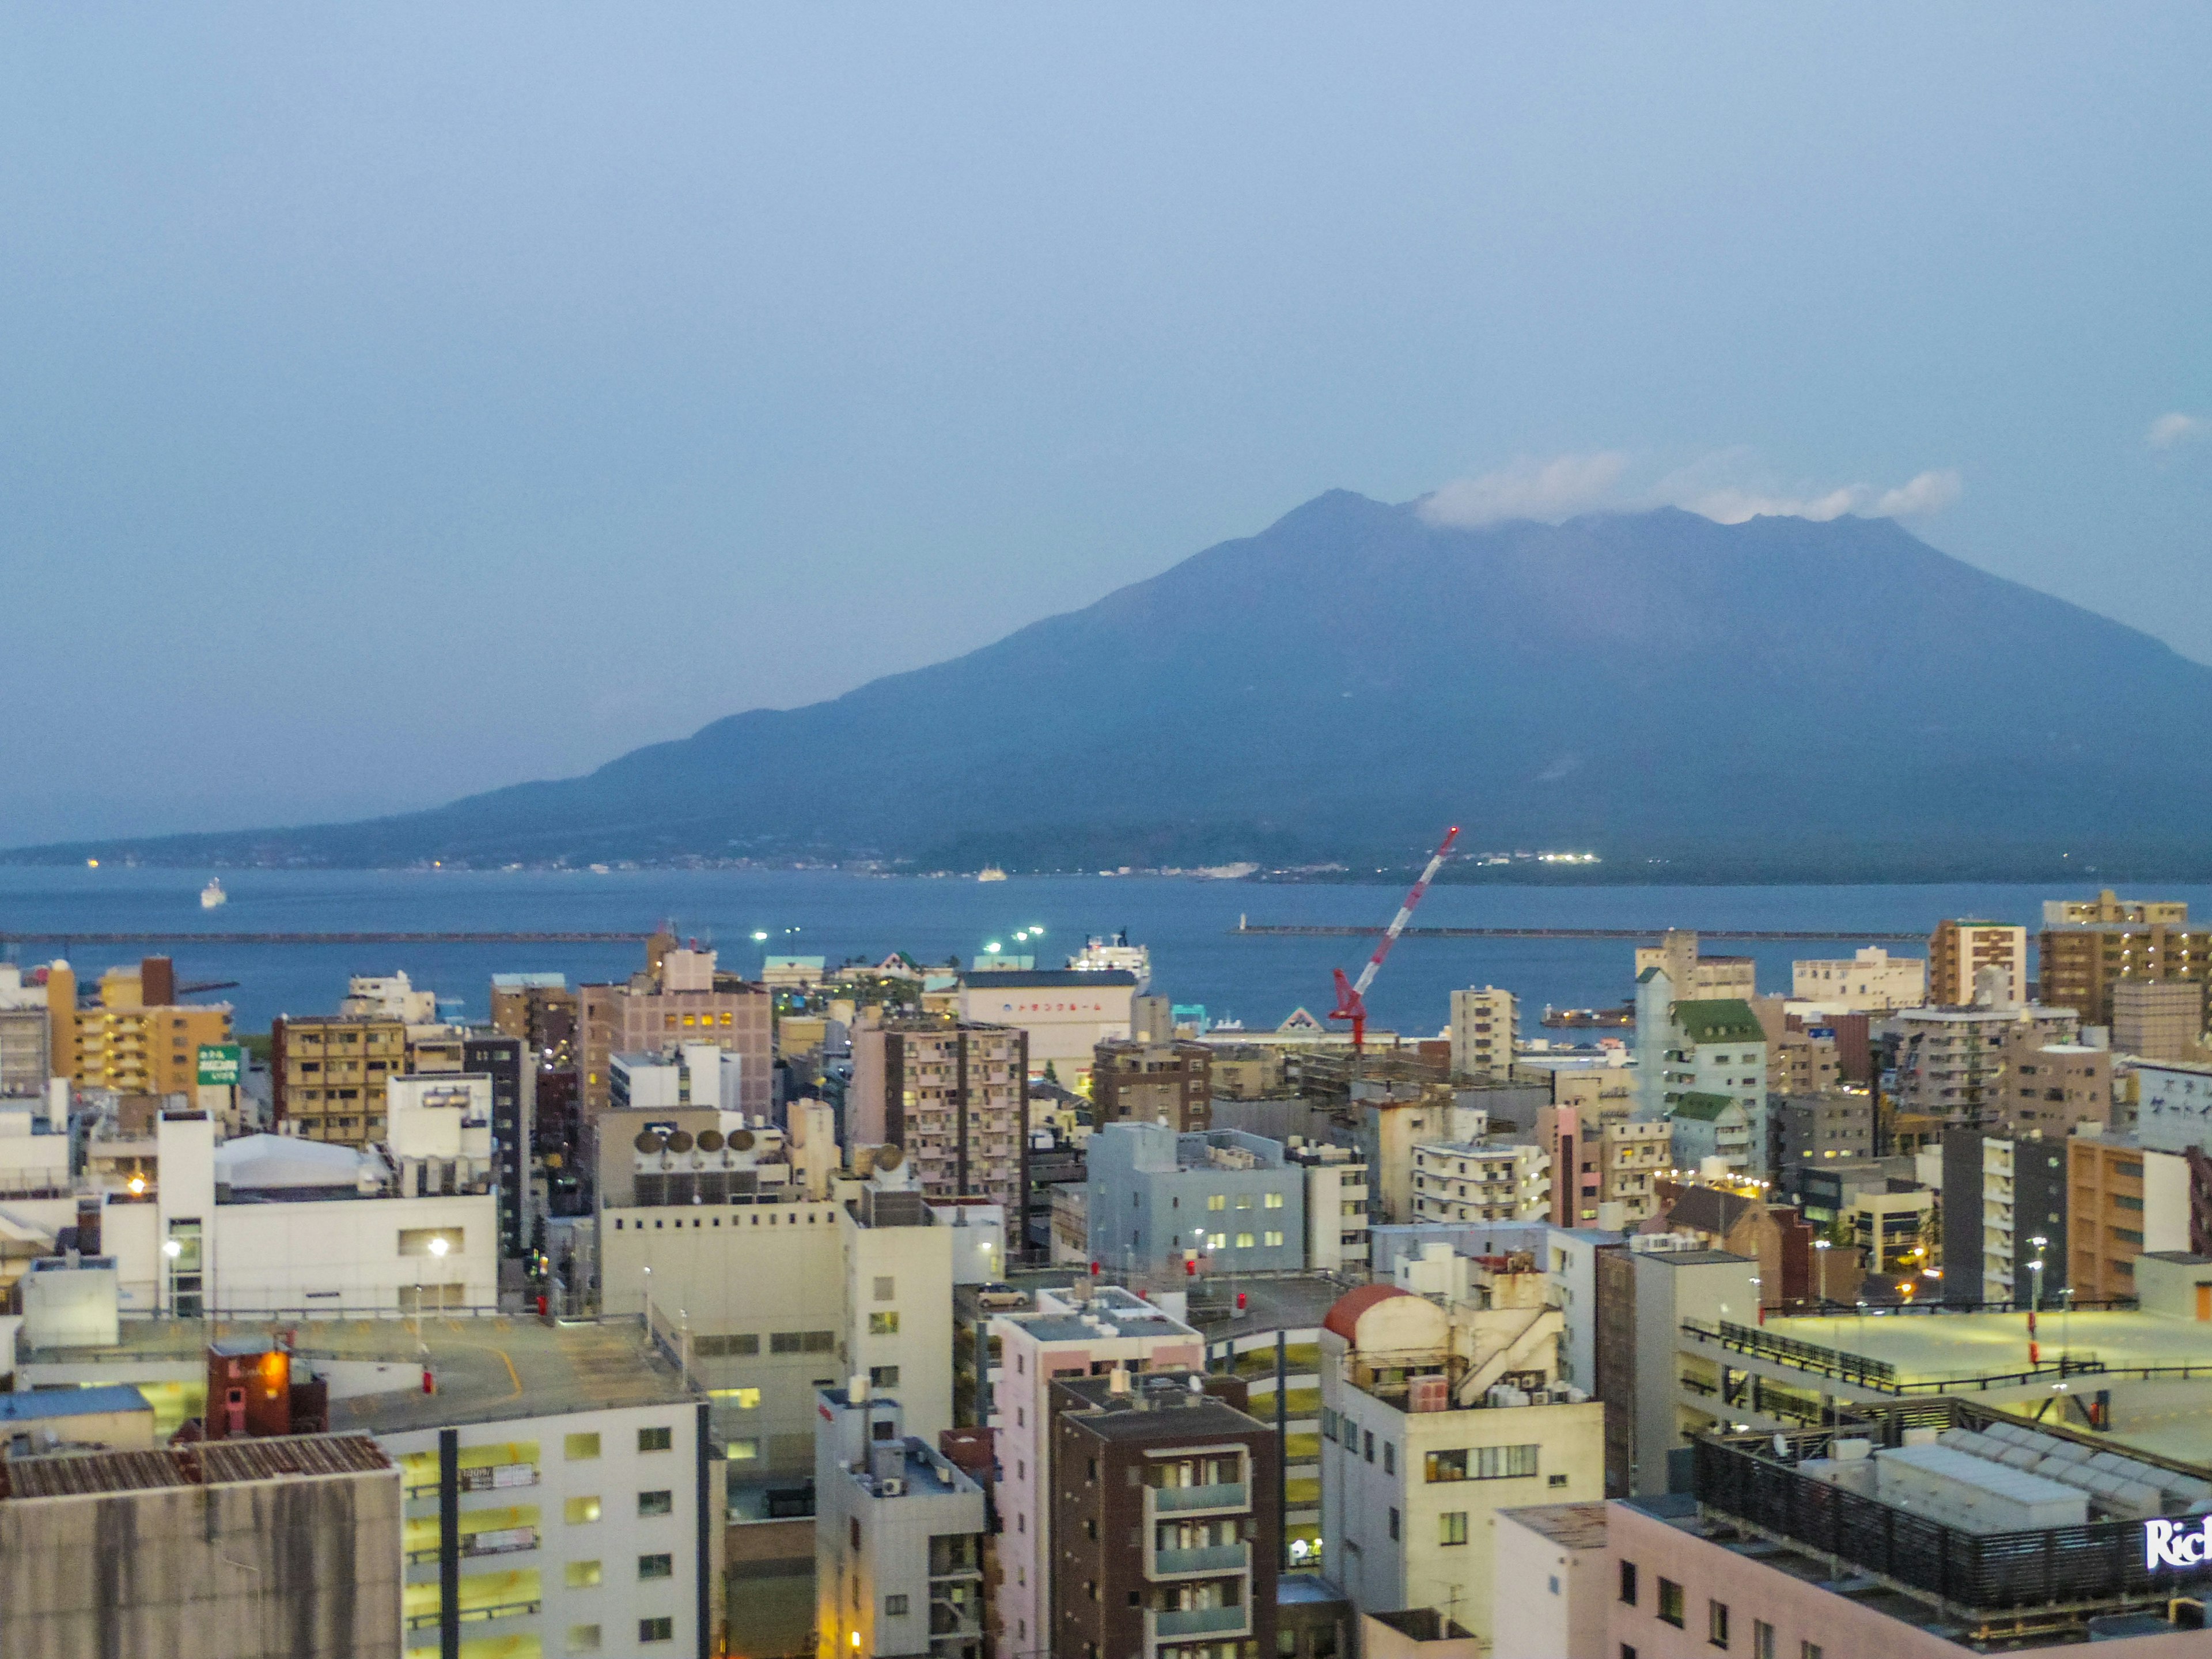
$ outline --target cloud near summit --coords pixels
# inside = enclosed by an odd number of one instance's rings
[[[1544,459],[1522,458],[1497,471],[1448,483],[1419,502],[1417,510],[1427,523],[1459,527],[1477,527],[1516,518],[1556,521],[1585,511],[1675,506],[1728,525],[1759,516],[1790,516],[1822,522],[1851,514],[1876,518],[1923,516],[1940,512],[1957,501],[1963,486],[1954,469],[1925,470],[1899,486],[1885,489],[1863,483],[1792,489],[1740,483],[1747,453],[1725,450],[1668,475],[1644,491],[1622,487],[1630,458],[1613,450]]]

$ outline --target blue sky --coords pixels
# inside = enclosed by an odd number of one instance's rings
[[[638,9],[467,7],[15,9],[0,24],[0,643],[13,695],[0,739],[0,842],[363,815],[591,764],[744,707],[803,702],[988,641],[1344,486],[1464,520],[1670,500],[1705,511],[1893,512],[1946,551],[2127,621],[2211,661],[2212,17],[2203,7],[766,6]],[[2022,700],[2048,694],[2047,665],[2022,665]]]

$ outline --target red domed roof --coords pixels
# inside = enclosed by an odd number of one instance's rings
[[[1348,1342],[1356,1343],[1357,1323],[1368,1310],[1385,1299],[1412,1294],[1395,1285],[1372,1284],[1348,1291],[1334,1304],[1324,1318],[1322,1328],[1336,1334]]]

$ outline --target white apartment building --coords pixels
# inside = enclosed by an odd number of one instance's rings
[[[988,1523],[981,1487],[920,1437],[906,1435],[900,1403],[855,1378],[848,1387],[817,1391],[815,1482],[817,1650],[822,1659],[980,1659],[983,1639],[982,1548]]]
[[[1524,1590],[1494,1582],[1496,1512],[1537,1503],[1600,1501],[1604,1488],[1603,1407],[1581,1388],[1559,1380],[1556,1361],[1563,1321],[1542,1272],[1498,1272],[1474,1263],[1468,1296],[1446,1306],[1392,1285],[1365,1285],[1338,1300],[1322,1328],[1323,1539],[1330,1574],[1363,1613],[1431,1608],[1468,1629],[1487,1649],[1495,1638],[1499,1601]]]
[[[995,1316],[988,1328],[1001,1346],[989,1425],[995,1430],[999,1479],[994,1496],[1000,1512],[998,1609],[1000,1651],[1018,1655],[1038,1653],[1048,1628],[1054,1555],[1050,1534],[1049,1391],[1055,1378],[1109,1373],[1118,1365],[1133,1373],[1156,1370],[1203,1370],[1206,1344],[1197,1331],[1125,1289],[1078,1284],[1063,1291],[1038,1291],[1036,1312]]]
[[[1891,957],[1883,947],[1871,946],[1859,949],[1851,959],[1802,959],[1793,963],[1792,999],[1814,1004],[1828,1012],[1881,1012],[1921,1006],[1928,1000],[1928,963],[1923,958]]]
[[[1491,987],[1453,990],[1450,994],[1450,1066],[1453,1076],[1508,1079],[1513,1066],[1517,1033],[1517,1004],[1513,993]]]
[[[615,1054],[608,1060],[611,1109],[674,1109],[681,1108],[711,1109],[735,1114],[743,1110],[744,1055],[708,1042],[684,1042],[663,1053],[643,1052]]]
[[[1544,1219],[1550,1214],[1553,1173],[1551,1155],[1541,1146],[1522,1144],[1432,1142],[1413,1147],[1413,1210],[1414,1221],[1456,1223]]]

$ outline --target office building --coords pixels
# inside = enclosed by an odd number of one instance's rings
[[[2206,987],[2202,980],[2159,980],[2125,978],[2112,987],[2112,1048],[2121,1054],[2153,1060],[2187,1060],[2208,1058],[2203,1042]]]
[[[648,942],[648,968],[623,984],[586,984],[577,988],[582,1110],[588,1120],[607,1108],[611,1087],[611,1060],[617,1053],[659,1053],[687,1042],[709,1042],[741,1057],[744,1111],[751,1117],[767,1117],[773,1103],[772,993],[716,969],[716,952],[678,948],[664,934]]]
[[[1551,1156],[1539,1145],[1480,1142],[1418,1143],[1412,1150],[1413,1221],[1463,1224],[1486,1221],[1546,1220],[1552,1215],[1554,1170]]]
[[[1993,967],[2002,973],[1996,1000],[2009,1003],[2025,1003],[2030,995],[2027,928],[1973,919],[1948,919],[1940,922],[1930,937],[1926,1003],[1936,1007],[1966,1006],[1979,1000],[1982,969]]]
[[[2118,984],[2129,980],[2204,983],[2212,958],[2212,930],[2190,928],[2185,902],[2120,901],[2107,889],[2094,902],[2045,902],[2044,927],[2037,938],[2040,1001],[2075,1010],[2083,1024],[2111,1026],[2115,1018],[2113,994]]]
[[[498,1198],[501,1255],[510,1260],[521,1257],[528,1248],[534,1216],[533,1164],[536,1060],[526,1040],[502,1034],[472,1031],[463,1038],[463,1073],[484,1079],[489,1087],[491,1154],[495,1168],[495,1188]]]
[[[1516,1055],[1517,1015],[1516,1000],[1511,992],[1486,986],[1480,988],[1454,989],[1450,994],[1450,1066],[1453,1076],[1482,1081],[1504,1081],[1511,1077]]]
[[[977,1197],[1004,1206],[1013,1216],[1024,1213],[1026,1183],[1028,1053],[1026,1034],[1019,1029],[939,1020],[891,1020],[858,1027],[854,1032],[853,1076],[846,1094],[846,1132],[848,1146],[892,1145],[903,1150],[921,1191],[935,1198]]]
[[[1928,999],[1929,962],[1922,958],[1893,957],[1881,946],[1859,948],[1853,958],[1798,960],[1793,963],[1792,996],[1796,1000],[1814,1004],[1825,1012],[1887,1012],[1895,1008],[1922,1006]]]
[[[1026,1060],[1031,1077],[1049,1077],[1066,1087],[1082,1088],[1099,1044],[1133,1037],[1139,980],[1133,972],[1113,969],[969,971],[961,977],[956,1001],[962,1023],[1013,1028],[1024,1034]]]
[[[2068,1205],[2069,1152],[2064,1138],[2002,1137],[1965,1127],[1945,1131],[1942,1152],[1942,1237],[1941,1294],[1945,1303],[1958,1305],[2056,1306],[2069,1284]]]
[[[151,1123],[154,1173],[142,1191],[106,1191],[100,1215],[101,1249],[113,1261],[118,1303],[124,1316],[192,1319],[272,1313],[295,1316],[413,1313],[425,1308],[489,1310],[497,1306],[497,1218],[487,1124],[466,1126],[468,1098],[425,1094],[398,1109],[402,1117],[392,1146],[364,1150],[261,1133],[216,1142],[213,1122],[205,1113],[164,1111]]]
[[[1334,1578],[1364,1614],[1428,1609],[1460,1625],[1487,1645],[1496,1639],[1498,1603],[1508,1590],[1493,1581],[1495,1512],[1537,1502],[1589,1502],[1602,1497],[1603,1407],[1581,1388],[1558,1379],[1557,1358],[1563,1323],[1548,1279],[1524,1258],[1461,1259],[1467,1285],[1447,1292],[1443,1304],[1393,1285],[1371,1285],[1347,1293],[1333,1306],[1322,1328],[1324,1557]]]
[[[1093,1051],[1091,1091],[1093,1122],[1099,1126],[1124,1121],[1164,1122],[1179,1133],[1201,1132],[1211,1127],[1213,1050],[1209,1043],[1174,1040],[1163,1041],[1113,1041],[1099,1043]]]
[[[1147,1274],[1297,1271],[1306,1267],[1306,1170],[1286,1161],[1282,1144],[1234,1129],[1180,1135],[1164,1123],[1120,1121],[1103,1126],[1088,1141],[1086,1187],[1090,1259],[1122,1273]]]
[[[166,1659],[291,1659],[304,1655],[398,1659],[403,1650],[401,1586],[403,1504],[399,1473],[390,1457],[367,1435],[307,1435],[240,1443],[14,1456],[0,1460],[0,1650],[11,1655],[161,1655]]]
[[[2103,1125],[2111,1121],[2113,1097],[2112,1053],[2107,1048],[2049,1041],[2032,1029],[2015,1029],[2004,1033],[2000,1054],[2002,1068],[1993,1098],[1985,1103],[1984,1119],[1997,1133],[2011,1135],[2040,1134],[2048,1139],[2063,1139],[2082,1123]]]
[[[1090,1658],[1129,1653],[1176,1659],[1226,1652],[1275,1653],[1276,1587],[1282,1552],[1277,1494],[1279,1461],[1273,1431],[1208,1389],[1238,1389],[1233,1382],[1188,1372],[1113,1369],[1105,1376],[1074,1376],[1055,1382],[1049,1396],[1054,1537],[1060,1541],[1050,1609],[1050,1652]]]
[[[814,1477],[816,1629],[817,1659],[981,1659],[984,1638],[983,1554],[988,1530],[982,1487],[921,1437],[907,1435],[900,1402],[856,1377],[848,1387],[817,1390]]]
[[[2212,1063],[2168,1062],[2137,1065],[2133,1076],[2136,1092],[2135,1137],[2146,1147],[2181,1153],[2191,1148],[2212,1149]]]
[[[1613,1496],[1668,1492],[1670,1455],[1688,1446],[1689,1437],[1717,1423],[1723,1382],[1719,1365],[1704,1352],[1685,1355],[1681,1330],[1686,1321],[1711,1329],[1759,1325],[1760,1263],[1746,1256],[1706,1249],[1640,1248],[1599,1252],[1597,1264],[1596,1395],[1605,1406],[1604,1492]]]
[[[952,1426],[952,1294],[956,1257],[1004,1255],[1003,1224],[975,1230],[976,1251],[955,1251],[969,1222],[964,1207],[933,1208],[921,1194],[899,1185],[899,1170],[880,1170],[866,1182],[839,1181],[835,1199],[811,1200],[789,1170],[764,1164],[691,1175],[688,1189],[657,1170],[641,1177],[629,1203],[603,1206],[598,1226],[602,1314],[644,1315],[672,1346],[683,1349],[713,1401],[713,1431],[730,1462],[732,1483],[754,1487],[802,1478],[814,1462],[815,1393],[856,1376],[900,1398],[906,1428],[927,1438]],[[745,1165],[757,1148],[704,1151],[680,1128],[691,1145],[678,1152],[676,1134],[637,1157],[647,1164],[701,1157]],[[715,1174],[729,1183],[718,1200],[706,1188]]]
[[[1770,1103],[1771,1127],[1775,1135],[1774,1162],[1778,1170],[1804,1163],[1870,1158],[1875,1152],[1875,1128],[1872,1096],[1867,1093],[1832,1090],[1811,1095],[1779,1095]]]
[[[995,1431],[999,1477],[994,1498],[998,1516],[997,1632],[1001,1653],[1050,1652],[1056,1576],[1074,1544],[1056,1535],[1057,1487],[1071,1477],[1053,1466],[1053,1386],[1059,1381],[1082,1376],[1106,1376],[1117,1367],[1131,1374],[1201,1370],[1205,1344],[1196,1330],[1121,1288],[1079,1283],[1061,1291],[1039,1291],[1035,1311],[994,1317],[988,1328],[1000,1345],[989,1426]]]

